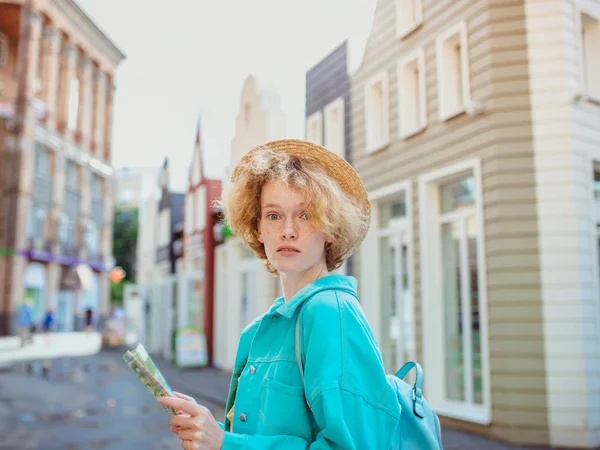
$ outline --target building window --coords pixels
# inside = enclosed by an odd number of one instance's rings
[[[71,160],[66,160],[66,187],[69,189],[76,189],[78,184],[78,167],[75,162]]]
[[[40,145],[36,145],[35,150],[35,173],[36,177],[43,178],[50,178],[50,155],[46,147]]]
[[[70,81],[69,85],[68,112],[67,125],[69,130],[72,131],[76,130],[77,128],[79,109],[79,78],[73,77]]]
[[[426,127],[427,121],[425,82],[425,60],[423,48],[408,55],[398,64],[399,120],[399,134],[401,138],[407,138],[421,131]]]
[[[341,97],[326,106],[324,110],[325,141],[325,147],[327,148],[339,156],[345,159],[345,123],[344,116],[345,112],[344,105],[344,99]]]
[[[582,86],[584,93],[595,99],[600,100],[600,60],[592,55],[597,55],[600,51],[600,17],[596,17],[585,12],[579,12],[580,20],[579,28],[580,32],[581,72]]]
[[[433,377],[429,390],[432,404],[442,414],[481,423],[489,423],[490,417],[489,394],[489,361],[487,341],[487,316],[485,294],[485,270],[482,221],[482,204],[480,196],[480,172],[479,161],[462,164],[423,176],[420,181],[421,240],[423,301],[423,309],[436,312],[426,316],[423,322],[424,330],[431,338],[426,340],[424,352],[426,363],[443,369]]]
[[[66,246],[74,244],[74,222],[70,221],[68,216],[63,213],[57,218],[57,222],[58,240],[61,245]]]
[[[85,234],[84,241],[90,255],[93,256],[97,255],[99,244],[99,238],[98,227],[94,222],[90,221],[85,225]]]
[[[365,111],[366,151],[370,153],[381,149],[388,145],[390,141],[389,124],[388,82],[386,73],[382,72],[371,79],[365,86]]]
[[[320,145],[324,144],[323,143],[323,116],[321,110],[313,114],[307,118],[306,129],[306,139],[310,142]]]
[[[34,204],[30,206],[27,224],[27,236],[30,238],[44,238],[46,233],[45,232],[46,221],[47,211]]]
[[[438,90],[439,104],[439,112],[441,120],[446,120],[464,112],[471,101],[470,94],[470,76],[466,24],[463,21],[436,38]]]
[[[91,186],[91,190],[92,198],[97,199],[101,199],[102,197],[102,181],[103,183],[102,177],[96,174],[92,174]]]
[[[377,203],[378,219],[379,251],[380,262],[381,312],[382,334],[381,338],[384,363],[389,371],[398,370],[405,362],[416,359],[416,350],[414,306],[410,273],[412,269],[410,265],[410,243],[405,190],[392,199],[382,201]]]
[[[7,36],[1,33],[0,34],[0,67],[5,67],[8,65],[9,43]]]
[[[423,19],[422,0],[396,0],[396,29],[398,37],[403,38],[409,35],[423,23]]]

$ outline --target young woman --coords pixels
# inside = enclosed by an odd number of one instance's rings
[[[395,392],[387,383],[380,351],[358,300],[355,278],[330,273],[356,251],[367,233],[370,219],[370,206],[364,186],[354,169],[344,160],[323,147],[301,140],[280,140],[256,147],[246,154],[235,168],[223,204],[229,225],[266,265],[269,271],[280,277],[284,296],[275,300],[270,309],[247,327],[240,337],[224,423],[217,422],[209,411],[189,397],[180,394],[158,400],[182,412],[171,419],[171,431],[179,435],[183,449],[223,450],[252,449],[388,449],[399,420],[400,412]],[[300,366],[296,354],[297,320],[301,353]]]

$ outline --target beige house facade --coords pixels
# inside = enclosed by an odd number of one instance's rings
[[[360,250],[356,269],[362,302],[382,349],[387,371],[397,370],[405,360],[421,361],[425,371],[425,395],[445,424],[513,443],[572,448],[600,447],[600,275],[598,243],[600,216],[600,20],[600,1],[535,0],[519,1],[379,0],[362,64],[351,78],[352,142],[351,160],[366,184],[373,207],[371,231]]]
[[[252,320],[267,310],[278,296],[282,295],[279,280],[266,270],[263,262],[250,251],[238,236],[231,236],[215,248],[214,348],[213,366],[232,371],[240,333]],[[285,116],[282,111],[279,96],[271,85],[253,75],[249,75],[244,82],[240,98],[240,104],[235,126],[235,132],[231,147],[231,160],[224,183],[225,190],[232,170],[246,152],[255,146],[272,140],[285,138]]]

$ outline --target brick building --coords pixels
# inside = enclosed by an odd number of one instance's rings
[[[12,329],[12,318],[18,304],[26,298],[32,299],[36,320],[41,319],[44,308],[55,308],[59,330],[78,328],[76,319],[89,306],[100,318],[108,308],[108,282],[106,270],[110,267],[112,242],[112,203],[110,196],[112,119],[115,69],[125,56],[72,0],[50,1],[0,1],[0,334],[9,334]]]

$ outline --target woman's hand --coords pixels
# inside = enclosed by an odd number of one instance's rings
[[[189,450],[220,450],[224,436],[224,432],[215,419],[210,411],[205,407],[196,403],[195,400],[182,394],[176,393],[176,397],[163,397],[157,400],[160,404],[171,407],[181,412],[171,419],[171,431],[177,434],[181,441],[182,448]]]
[[[178,392],[173,391],[173,394],[177,397],[191,402],[197,404],[197,403],[194,398]],[[177,435],[183,428],[179,426],[175,426],[171,424],[170,429],[171,432]],[[181,414],[184,415],[184,413]]]

